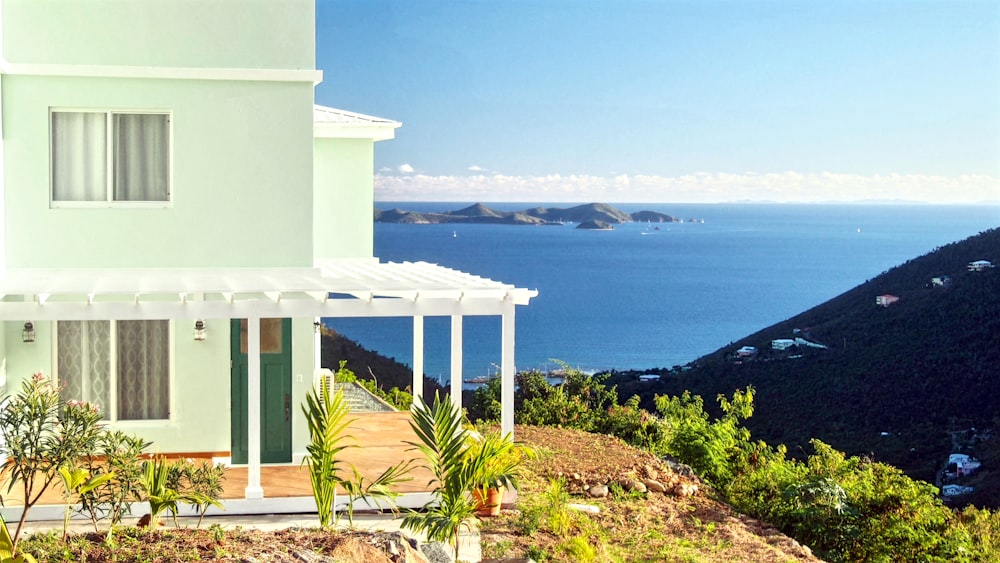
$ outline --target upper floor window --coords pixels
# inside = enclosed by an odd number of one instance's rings
[[[51,198],[54,206],[104,206],[127,202],[156,203],[160,205],[170,202],[170,115],[166,113],[145,113],[77,111],[53,111],[51,113]]]

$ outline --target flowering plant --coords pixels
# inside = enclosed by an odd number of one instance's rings
[[[93,452],[101,432],[101,413],[92,404],[75,401],[61,403],[58,390],[40,371],[23,382],[19,392],[5,402],[0,410],[0,430],[5,446],[6,460],[0,468],[0,472],[9,479],[8,494],[20,483],[24,506],[20,520],[13,536],[13,547],[15,550],[22,529],[32,506],[36,504],[47,489],[60,475],[60,468],[71,466],[76,460]]]

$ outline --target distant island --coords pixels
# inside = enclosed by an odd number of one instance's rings
[[[374,212],[374,221],[384,223],[427,224],[452,223],[470,223],[528,225],[562,225],[575,222],[580,229],[612,229],[613,225],[629,222],[672,223],[684,222],[683,220],[666,214],[652,211],[641,211],[629,214],[604,203],[591,203],[568,208],[547,208],[539,207],[512,212],[498,211],[479,203],[455,211],[426,213],[397,209],[383,211],[376,208]],[[692,218],[689,222],[703,222]]]

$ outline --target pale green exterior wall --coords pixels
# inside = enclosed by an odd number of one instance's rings
[[[170,421],[133,421],[116,423],[115,428],[139,435],[153,443],[152,452],[185,451],[229,451],[229,369],[228,320],[206,322],[212,339],[196,343],[192,337],[192,327],[187,321],[174,321],[173,326],[172,371]],[[58,375],[54,369],[52,338],[55,323],[35,323],[36,339],[34,343],[21,343],[21,326],[9,321],[6,325],[5,337],[9,354],[7,390],[11,394],[17,394],[23,380],[40,371],[58,382]],[[207,427],[218,431],[206,432]]]
[[[4,147],[6,151],[5,184],[7,210],[6,233],[8,267],[310,266],[312,262],[312,85],[308,83],[267,83],[244,81],[153,80],[4,76]],[[134,209],[115,208],[83,209],[52,208],[50,204],[49,157],[49,108],[145,109],[172,112],[172,202],[168,208]]]
[[[24,322],[4,322],[5,360],[7,371],[6,388],[9,393],[14,394],[19,390],[23,380],[40,371],[47,375],[52,375],[51,331],[48,323],[34,323],[36,334],[36,341],[32,343],[22,343],[21,336]]]
[[[314,257],[372,257],[373,140],[364,139],[313,139],[313,83],[305,81],[79,77],[5,74],[0,77],[3,166],[0,185],[0,256],[9,268],[244,267],[311,267]],[[239,69],[313,70],[314,66],[314,9],[312,0],[178,2],[170,0],[2,0],[3,57],[13,65],[55,65],[77,72],[75,65]],[[49,114],[51,109],[70,109],[170,111],[172,118],[172,201],[164,208],[53,208],[50,201]],[[152,451],[171,452],[228,451],[230,447],[230,321],[207,320],[208,340],[192,340],[193,319],[173,321],[171,420],[116,423],[116,427],[153,441]],[[54,376],[53,323],[35,322],[36,342],[21,343],[22,320],[1,322],[0,375],[7,374],[6,392],[16,393],[23,379],[40,370]],[[299,407],[310,389],[315,367],[315,333],[311,319],[292,319],[293,459],[305,453],[308,431]]]
[[[314,157],[314,177],[315,187],[313,213],[314,247],[315,256],[323,258],[353,258],[373,256],[373,188],[374,142],[370,139],[335,139],[319,138],[315,140]]]
[[[218,68],[315,69],[315,17],[313,0],[199,0],[193,3],[169,0],[3,0],[3,49],[6,60],[13,63]]]
[[[1,323],[4,328],[0,332],[0,396],[5,396],[8,388],[8,370],[7,372],[8,365],[6,345],[7,340],[6,335],[6,326],[11,323]]]
[[[152,442],[151,452],[220,452],[230,450],[230,320],[205,320],[208,339],[200,342],[192,339],[192,323],[180,320],[173,322],[172,375],[170,421],[128,421],[115,423],[115,428],[139,435]],[[7,371],[6,392],[16,395],[24,379],[39,371],[58,380],[54,367],[52,335],[55,323],[35,323],[36,341],[30,344],[21,342],[22,325],[7,321],[0,345],[0,356]],[[314,370],[314,329],[312,319],[292,319],[292,351],[293,459],[301,459],[308,441],[308,427],[299,407],[311,388]]]

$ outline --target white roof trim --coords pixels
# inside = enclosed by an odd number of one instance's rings
[[[233,268],[63,269],[7,269],[0,276],[0,320],[149,319],[195,319],[263,317],[330,317],[470,315],[502,315],[504,304],[526,305],[537,292],[425,262],[381,263],[376,259],[335,259],[318,261],[315,268]]]
[[[68,64],[28,63],[10,62],[0,58],[0,74],[30,76],[53,76],[60,77],[166,79],[243,81],[302,82],[316,85],[322,82],[323,74],[321,70],[309,69],[181,67],[132,66],[126,65],[90,65]]]
[[[314,137],[321,138],[363,138],[375,141],[387,140],[394,138],[396,128],[402,126],[400,122],[382,118],[314,104],[313,118],[314,122]]]

